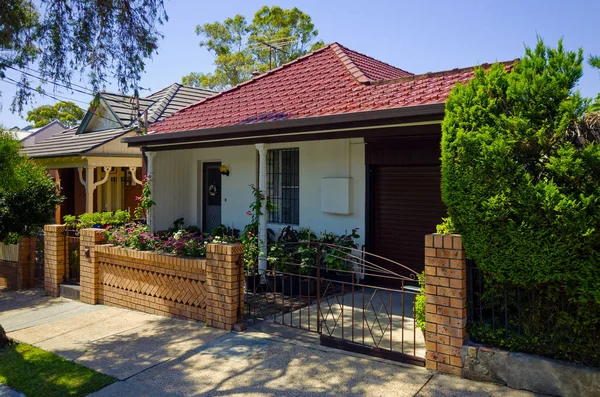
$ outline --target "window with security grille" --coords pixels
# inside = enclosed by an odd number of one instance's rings
[[[269,216],[269,221],[271,222],[295,225],[299,224],[299,148],[285,149],[269,150],[267,157],[267,194],[273,202],[275,209]]]

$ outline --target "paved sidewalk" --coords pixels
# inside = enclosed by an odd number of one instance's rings
[[[480,383],[432,373],[421,368],[349,353],[319,346],[313,335],[305,333],[296,336],[293,330],[262,323],[243,333],[230,333],[207,327],[200,323],[165,318],[113,307],[88,305],[59,298],[45,298],[39,293],[0,293],[0,321],[10,337],[42,348],[122,380],[94,394],[101,396],[380,396],[529,396],[533,394],[487,383]]]

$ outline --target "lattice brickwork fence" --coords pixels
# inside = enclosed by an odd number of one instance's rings
[[[147,252],[143,252],[108,246],[96,246],[96,255],[99,271],[98,279],[99,303],[122,306],[158,315],[182,317],[202,321],[206,320],[207,292],[205,287],[206,273],[206,261],[201,259],[187,259]]]
[[[227,244],[212,244],[207,246],[207,259],[177,257],[161,253],[139,251],[105,244],[101,232],[97,229],[81,229],[80,234],[80,271],[81,301],[90,304],[98,303],[123,307],[158,315],[191,319],[205,322],[214,327],[231,330],[240,317],[243,305],[242,283],[243,269],[241,259],[243,252],[242,246]],[[60,232],[52,233],[63,229],[58,225],[48,225],[46,229],[46,246],[53,249],[46,263],[47,282],[46,287],[48,294],[58,293],[58,284],[53,277],[48,277],[49,273],[59,273],[64,267],[64,257],[60,257],[60,246],[65,244],[64,236]]]

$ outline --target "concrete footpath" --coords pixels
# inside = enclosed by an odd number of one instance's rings
[[[434,374],[422,368],[353,354],[320,346],[314,335],[264,323],[259,324],[242,333],[231,333],[207,327],[200,323],[159,317],[129,310],[99,305],[94,306],[59,298],[44,297],[41,291],[0,293],[0,321],[9,337],[53,352],[68,359],[114,377],[120,381],[92,395],[95,396],[366,396],[531,396],[535,394],[486,383],[474,382],[455,377]]]

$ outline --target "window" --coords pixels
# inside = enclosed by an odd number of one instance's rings
[[[269,150],[267,157],[267,194],[271,199],[276,209],[269,215],[269,221],[272,222],[296,225],[299,223],[299,151],[296,147],[295,149],[287,149]]]

